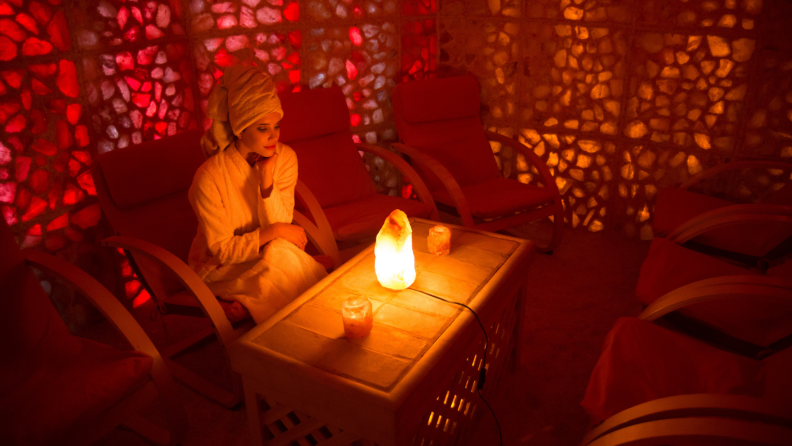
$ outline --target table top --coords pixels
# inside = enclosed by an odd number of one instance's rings
[[[313,405],[324,396],[328,405],[338,404],[338,398],[353,398],[361,405],[372,404],[392,414],[439,359],[456,332],[475,321],[468,311],[459,306],[434,299],[432,295],[468,305],[477,310],[517,271],[527,271],[533,252],[533,243],[526,240],[444,224],[452,230],[451,253],[447,256],[436,256],[427,252],[427,234],[436,223],[416,218],[411,221],[417,277],[412,286],[404,291],[391,291],[379,285],[375,276],[373,244],[336,270],[265,322],[254,328],[229,347],[233,367],[245,377],[253,376],[278,394],[284,393]],[[364,295],[371,301],[374,318],[372,332],[364,338],[350,339],[345,338],[340,310],[341,302],[352,295]]]

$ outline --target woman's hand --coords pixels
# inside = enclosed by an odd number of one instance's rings
[[[296,246],[304,251],[308,240],[305,231],[302,227],[296,225],[285,223],[274,223],[266,229],[262,229],[262,234],[260,235],[261,245],[265,244],[275,238],[280,237],[296,245]],[[265,235],[265,231],[270,233]]]
[[[278,156],[277,152],[270,157],[266,158],[262,157],[262,159],[256,162],[255,166],[258,172],[260,180],[260,189],[262,198],[266,198],[270,195],[274,181],[274,169]]]
[[[296,245],[296,246],[304,251],[308,240],[305,232],[304,228],[297,225],[284,223],[282,228],[280,230],[280,236]]]

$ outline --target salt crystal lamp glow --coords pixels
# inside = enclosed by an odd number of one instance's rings
[[[414,255],[412,248],[412,231],[407,216],[403,211],[396,209],[386,219],[376,238],[375,252],[375,273],[380,284],[384,287],[396,291],[408,288],[414,281],[416,276]]]

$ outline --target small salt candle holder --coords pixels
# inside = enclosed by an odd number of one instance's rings
[[[451,230],[447,227],[440,225],[438,225],[431,228],[427,239],[428,251],[433,254],[440,256],[448,255],[450,251],[451,237]]]
[[[366,336],[370,333],[373,324],[372,307],[371,303],[365,296],[354,296],[346,299],[342,304],[341,310],[345,334],[347,338],[358,338]]]

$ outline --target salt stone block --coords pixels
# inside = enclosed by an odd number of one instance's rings
[[[429,339],[434,339],[441,334],[447,323],[450,323],[449,319],[439,317],[426,314],[405,308],[398,307],[394,305],[386,304],[379,311],[375,318],[377,323],[386,325],[397,328],[414,335]]]
[[[341,313],[343,324],[344,332],[347,338],[359,338],[367,336],[371,331],[373,324],[372,308],[371,303],[365,296],[354,296],[345,300],[341,306]]]
[[[445,256],[449,254],[451,245],[451,230],[445,226],[437,225],[430,229],[427,239],[427,246],[430,253],[440,256]]]

